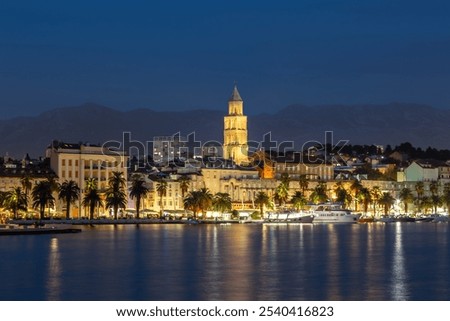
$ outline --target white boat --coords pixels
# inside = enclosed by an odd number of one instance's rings
[[[314,222],[321,223],[356,223],[358,220],[358,215],[353,214],[350,210],[343,208],[341,204],[335,203],[326,203],[324,204],[320,204],[312,206],[311,212],[314,217]]]
[[[312,223],[315,217],[310,214],[312,213],[308,213],[293,211],[279,211],[277,212],[269,212],[265,218],[264,221],[265,224],[272,223]]]

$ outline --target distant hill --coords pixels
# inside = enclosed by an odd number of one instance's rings
[[[394,103],[386,105],[343,105],[309,106],[295,105],[289,106],[274,114],[262,114],[248,117],[249,140],[260,141],[265,133],[271,132],[273,139],[279,141],[294,141],[296,149],[300,149],[303,143],[312,140],[324,142],[324,131],[333,131],[335,144],[339,139],[347,139],[352,144],[389,144],[393,146],[407,141],[416,146],[426,147],[430,146],[442,149],[450,148],[450,110],[443,110],[423,105]],[[144,142],[151,140],[153,136],[171,135],[179,131],[184,136],[192,132],[196,132],[196,138],[204,142],[208,140],[222,141],[223,117],[227,111],[203,110],[159,112],[148,109],[140,109],[124,112],[94,104],[85,104],[81,106],[54,109],[35,117],[22,117],[5,120],[0,120],[0,155],[9,155],[20,158],[28,152],[32,157],[44,155],[46,146],[54,139],[70,142],[80,142],[101,143],[108,140],[122,140],[122,132],[131,132],[131,139]]]

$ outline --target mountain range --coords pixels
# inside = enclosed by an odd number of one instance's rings
[[[415,146],[424,148],[431,146],[440,149],[450,149],[450,110],[440,109],[425,105],[397,103],[382,105],[331,105],[315,106],[291,105],[273,114],[261,114],[248,117],[249,140],[260,142],[265,134],[270,132],[273,141],[294,141],[296,150],[300,150],[304,143],[310,141],[325,142],[325,131],[334,132],[334,143],[341,139],[348,140],[350,144],[383,145],[389,144],[394,146],[403,142],[409,142]],[[122,141],[123,132],[130,132],[132,140],[144,142],[152,140],[153,136],[173,135],[179,131],[183,137],[195,131],[195,138],[203,142],[211,140],[223,142],[223,118],[225,112],[213,110],[169,111],[156,111],[148,109],[139,109],[123,112],[105,106],[90,103],[79,106],[53,109],[34,117],[19,117],[0,121],[0,155],[8,154],[19,159],[28,153],[33,157],[43,156],[46,148],[53,139],[72,143],[85,142],[96,144],[111,140]]]

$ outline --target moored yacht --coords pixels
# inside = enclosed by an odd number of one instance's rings
[[[341,204],[337,203],[327,203],[315,205],[311,208],[311,212],[314,217],[314,222],[321,223],[356,223],[358,220],[358,215],[353,214],[350,210],[343,208]]]
[[[314,219],[314,216],[309,213],[308,213],[293,211],[286,210],[286,211],[271,212],[267,214],[266,218],[264,219],[264,223],[312,223]]]

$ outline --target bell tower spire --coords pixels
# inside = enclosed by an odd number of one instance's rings
[[[224,158],[234,160],[236,164],[240,165],[248,163],[248,142],[247,117],[243,113],[243,101],[238,91],[236,83],[235,83],[233,91],[228,103],[228,115],[224,117],[224,143],[223,148]]]

